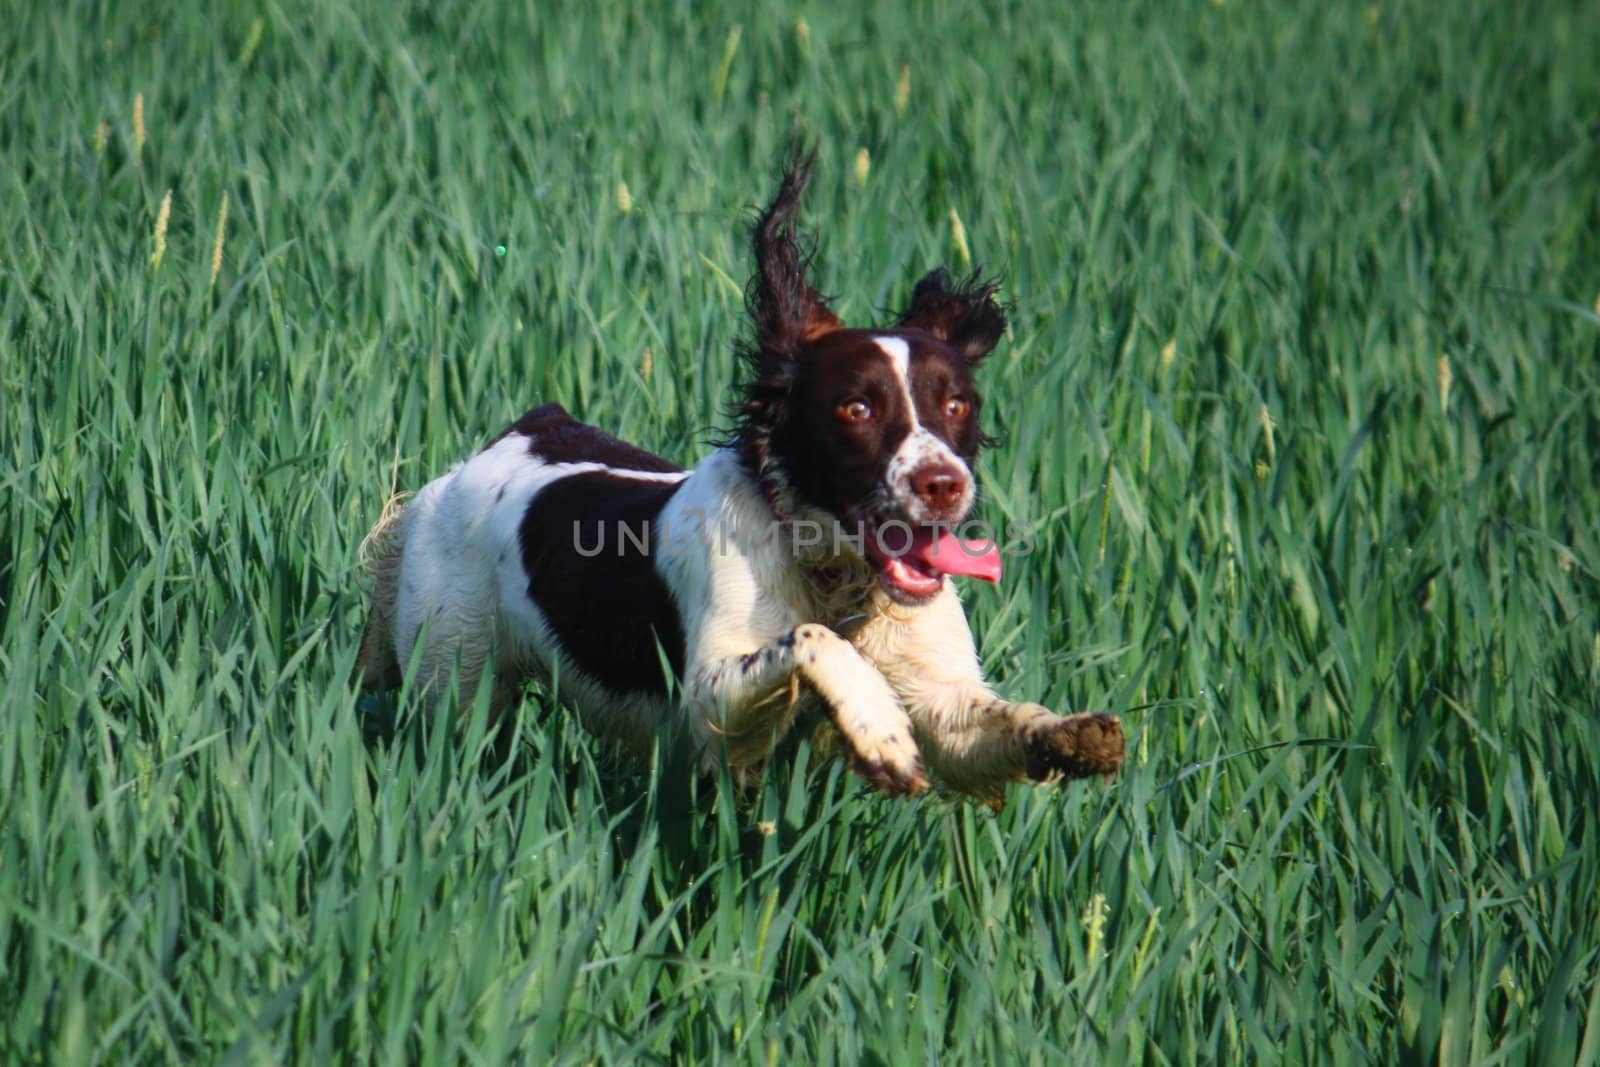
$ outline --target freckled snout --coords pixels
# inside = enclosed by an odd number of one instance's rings
[[[960,518],[969,498],[970,476],[960,468],[947,464],[934,464],[921,467],[914,471],[910,479],[913,492],[924,509],[930,521],[952,521]]]

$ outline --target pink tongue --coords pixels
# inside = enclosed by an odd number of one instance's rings
[[[991,582],[998,582],[1002,572],[1002,556],[994,542],[986,540],[963,540],[947,530],[942,530],[937,537],[928,539],[917,538],[901,557],[927,570],[948,575],[972,577]]]

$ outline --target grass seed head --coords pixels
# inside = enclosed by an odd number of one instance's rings
[[[949,211],[949,218],[951,226],[953,244],[956,256],[963,270],[970,270],[972,261],[965,227],[956,209],[952,207]]]
[[[159,269],[164,258],[166,247],[166,235],[170,218],[172,199],[172,190],[168,189],[161,202],[155,222],[152,236],[153,248],[150,259],[152,269]]]
[[[248,67],[255,55],[261,43],[264,33],[265,24],[263,18],[256,18],[252,23],[240,55],[239,63],[240,67]]]
[[[139,158],[147,139],[145,122],[143,93],[135,95],[133,106],[133,119],[135,151],[135,159]]]
[[[736,24],[730,29],[725,42],[724,52],[713,82],[713,99],[719,105],[723,99],[731,71],[739,46],[742,35],[742,26]]]
[[[219,208],[215,231],[208,282],[208,289],[214,287],[220,273],[223,260],[223,253],[228,207],[228,197],[225,190]]]

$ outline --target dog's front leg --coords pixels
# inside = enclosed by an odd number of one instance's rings
[[[824,625],[804,624],[765,646],[712,661],[690,671],[685,697],[708,753],[721,749],[736,775],[763,761],[791,722],[802,687],[820,699],[849,748],[851,768],[886,794],[917,794],[929,787],[908,717],[886,679],[846,641]]]
[[[910,714],[922,749],[935,776],[954,790],[996,798],[1009,782],[1080,778],[1114,772],[1122,763],[1125,736],[1116,717],[1096,713],[1059,715],[1036,703],[1005,701],[985,683],[966,619],[954,591],[948,587],[935,602],[898,617],[885,614],[862,628],[854,637],[855,646],[883,673]]]
[[[1035,702],[1004,700],[979,681],[964,684],[915,688],[910,699],[918,731],[936,774],[952,788],[982,796],[998,796],[1006,782],[1026,780],[1042,782],[1083,778],[1114,773],[1122,764],[1125,743],[1122,728],[1115,716],[1098,713],[1058,714]]]

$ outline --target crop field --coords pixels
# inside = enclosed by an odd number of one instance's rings
[[[0,1062],[726,1062],[781,1063],[1600,1062],[1600,24],[1591,3],[948,3],[908,6],[472,2],[21,3],[0,35]],[[727,426],[752,220],[794,131],[819,146],[818,177],[806,204],[819,282],[847,322],[880,323],[937,264],[1001,276],[1012,328],[985,367],[981,516],[1037,531],[1000,585],[963,588],[987,668],[1003,693],[1123,715],[1130,760],[1115,780],[1013,791],[1002,810],[940,796],[887,800],[805,742],[748,793],[686,773],[669,748],[647,768],[622,763],[557,702],[532,689],[503,736],[479,713],[374,737],[350,678],[366,604],[357,548],[393,490],[415,489],[544,401],[688,464]]]

